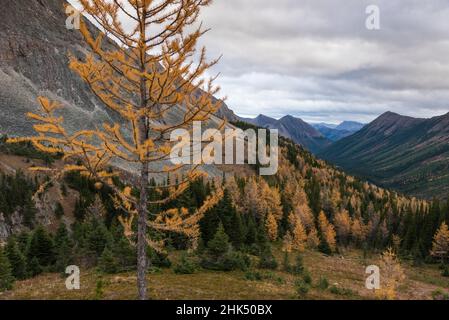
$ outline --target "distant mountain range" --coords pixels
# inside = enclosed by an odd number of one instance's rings
[[[288,115],[278,120],[261,114],[255,118],[240,118],[240,120],[262,127],[279,130],[279,134],[287,138],[291,139],[295,142],[302,145],[307,149],[313,153],[317,153],[327,147],[333,142],[337,141],[354,133],[361,129],[365,125],[360,123],[351,121],[345,121],[338,125],[334,124],[321,123],[317,124],[311,124],[307,123],[301,119]]]
[[[399,190],[405,193],[423,197],[445,197],[449,195],[449,114],[428,119],[413,118],[390,112],[387,112],[354,134],[334,143],[318,153],[320,157],[340,166],[350,172],[367,178],[378,184]]]
[[[290,139],[299,144],[300,144],[313,153],[315,153],[330,145],[332,141],[328,139],[319,131],[301,119],[288,115],[278,120],[264,115],[260,115],[253,119],[245,118],[241,118],[241,120],[255,125],[261,127],[279,130],[280,135]]]
[[[320,123],[311,125],[320,132],[324,136],[328,139],[334,142],[351,135],[363,128],[364,124],[358,122],[350,121],[345,121],[338,125],[334,124]]]

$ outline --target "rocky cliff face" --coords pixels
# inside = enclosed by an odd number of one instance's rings
[[[36,111],[37,105],[36,98],[40,95],[44,95],[61,102],[67,107],[63,109],[62,114],[69,128],[78,129],[90,127],[95,123],[111,120],[115,115],[104,107],[93,95],[90,90],[78,76],[68,68],[68,52],[80,57],[88,49],[78,31],[66,29],[66,15],[64,11],[65,0],[17,0],[13,1],[2,1],[2,9],[0,13],[0,109],[2,113],[0,120],[0,133],[11,135],[27,135],[33,133],[32,127],[24,114],[30,111]],[[222,117],[235,120],[233,112],[225,106],[217,114]],[[111,41],[106,46],[114,46]]]
[[[2,114],[0,121],[0,133],[12,135],[26,135],[32,133],[32,128],[27,118],[24,116],[26,112],[35,111],[37,107],[36,96],[43,95],[61,101],[66,107],[63,113],[66,121],[70,128],[85,128],[100,120],[104,120],[112,117],[92,95],[87,87],[68,67],[68,52],[78,55],[86,49],[78,32],[67,29],[65,24],[64,1],[58,0],[19,0],[15,1],[3,1],[0,13],[0,107]]]
[[[61,102],[65,107],[60,112],[69,131],[89,128],[104,122],[120,122],[116,114],[105,107],[92,93],[86,84],[73,72],[68,67],[68,54],[72,52],[76,56],[83,57],[88,48],[78,31],[66,29],[65,0],[18,0],[14,1],[5,1],[0,12],[0,108],[2,115],[0,119],[0,134],[7,134],[13,136],[34,135],[32,125],[25,115],[28,111],[36,111],[38,106],[37,97],[42,95]],[[173,121],[177,123],[184,114],[179,106],[164,120],[169,123]],[[216,114],[231,121],[235,120],[235,115],[226,105]],[[217,127],[222,120],[213,116],[208,126]],[[115,46],[114,42],[110,41],[104,44],[106,48]],[[87,23],[92,30],[97,30],[92,24]],[[123,165],[123,169],[130,170],[134,169]],[[215,171],[212,167],[208,171]]]

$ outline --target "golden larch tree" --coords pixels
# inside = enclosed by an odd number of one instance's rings
[[[299,216],[301,221],[303,225],[307,230],[311,230],[314,226],[314,217],[312,211],[308,205],[307,206],[307,202],[302,204],[294,206],[294,210],[295,214]]]
[[[278,237],[278,225],[276,219],[273,214],[269,213],[267,216],[266,221],[266,226],[268,235],[271,241],[276,241]]]
[[[336,214],[334,218],[334,223],[335,225],[338,238],[342,243],[347,244],[348,239],[351,231],[351,219],[347,210],[343,209]]]
[[[270,214],[274,216],[277,222],[282,218],[282,207],[279,189],[275,187],[270,187],[266,181],[262,179],[259,179],[258,184],[259,184],[258,191],[258,198],[259,212],[262,216],[266,217]]]
[[[289,230],[284,237],[283,239],[282,246],[282,251],[287,253],[291,253],[293,249],[293,238]]]
[[[323,240],[327,243],[329,247],[332,252],[335,251],[336,247],[336,234],[334,226],[329,222],[324,212],[322,211],[321,211],[318,218],[319,222],[320,229]]]
[[[292,245],[293,249],[299,251],[299,252],[303,252],[305,248],[307,237],[307,235],[304,227],[299,216],[298,217],[295,213],[291,212],[289,216],[289,222],[292,232],[291,230],[292,240]]]
[[[40,150],[52,153],[60,152],[64,154],[65,167],[55,172],[55,179],[68,172],[78,172],[96,181],[98,185],[108,185],[114,192],[116,205],[128,213],[119,218],[128,237],[133,238],[133,222],[137,220],[137,281],[139,299],[147,299],[146,269],[148,265],[146,249],[148,244],[157,250],[162,250],[163,242],[156,242],[148,236],[148,228],[163,232],[178,232],[194,239],[199,236],[198,222],[204,212],[216,203],[221,191],[208,198],[203,206],[193,213],[183,208],[158,213],[148,212],[149,204],[164,204],[180,195],[187,187],[189,182],[199,177],[198,166],[175,165],[169,161],[172,144],[169,138],[171,132],[177,129],[191,130],[193,121],[205,121],[220,107],[221,102],[211,98],[218,90],[212,79],[206,80],[203,74],[218,61],[207,62],[205,48],[197,50],[198,39],[207,31],[200,26],[195,26],[201,9],[210,4],[209,0],[79,0],[82,12],[96,23],[100,30],[92,33],[83,19],[80,25],[80,31],[91,50],[82,60],[70,56],[70,68],[82,78],[97,98],[120,118],[118,122],[98,124],[95,129],[70,132],[65,129],[63,118],[58,115],[59,103],[40,97],[41,114],[29,113],[29,117],[37,122],[34,126],[37,136],[12,141],[30,140]],[[114,160],[134,165],[139,173],[136,188],[138,192],[132,192],[132,187],[119,188],[113,182],[113,177],[120,173],[110,168]],[[159,175],[176,175],[175,183],[166,185],[169,197],[149,202],[149,177]],[[167,114],[173,110],[181,113],[177,120],[168,120]],[[118,45],[113,47],[104,45],[105,40],[113,39]],[[161,186],[156,186],[157,192],[162,195]],[[35,168],[42,170],[52,171],[47,168]]]
[[[244,209],[246,213],[254,215],[258,215],[261,213],[262,209],[261,201],[259,198],[259,190],[257,182],[255,178],[250,178],[246,183],[244,189],[243,198],[242,200]]]
[[[431,252],[431,255],[435,257],[440,258],[444,263],[444,261],[449,255],[449,229],[446,223],[444,221],[434,236],[433,244]]]
[[[364,224],[362,222],[360,218],[354,218],[351,225],[351,234],[352,238],[356,243],[357,244],[361,244],[366,238],[366,228]]]
[[[317,229],[314,227],[313,227],[307,236],[307,244],[308,248],[312,249],[316,249],[319,246],[320,242]]]
[[[405,279],[405,274],[400,262],[397,257],[392,248],[388,248],[386,251],[381,254],[379,266],[380,272],[380,289],[376,290],[376,296],[381,299],[393,300],[397,298],[397,290],[400,285]]]

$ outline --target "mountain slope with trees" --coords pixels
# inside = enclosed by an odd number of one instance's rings
[[[292,139],[280,138],[279,172],[273,176],[257,176],[259,165],[245,166],[252,173],[238,174],[235,166],[230,167],[232,174],[207,178],[201,175],[173,174],[178,168],[156,172],[149,169],[148,164],[169,152],[167,145],[155,144],[154,140],[161,139],[173,120],[185,119],[179,127],[189,125],[192,120],[206,120],[219,100],[209,98],[216,92],[211,84],[204,100],[194,88],[202,83],[183,85],[179,79],[199,77],[210,65],[201,54],[198,70],[192,75],[184,68],[185,58],[193,55],[193,45],[202,33],[199,29],[190,36],[167,42],[163,49],[174,53],[148,56],[146,35],[130,42],[140,49],[122,51],[116,47],[103,47],[91,38],[91,29],[82,24],[82,32],[91,48],[100,59],[72,57],[71,66],[110,109],[129,121],[135,133],[129,142],[121,135],[120,124],[104,126],[104,130],[81,131],[68,139],[61,120],[52,113],[58,105],[46,98],[39,99],[44,115],[28,114],[42,123],[34,128],[41,134],[31,139],[12,139],[15,145],[6,144],[2,149],[28,163],[39,158],[40,171],[21,173],[2,164],[1,189],[0,206],[1,226],[21,225],[21,229],[8,228],[7,238],[0,251],[0,291],[11,290],[15,280],[29,279],[47,273],[61,273],[68,264],[75,264],[86,270],[109,274],[137,271],[139,298],[146,299],[147,273],[170,267],[175,274],[193,274],[199,270],[208,270],[212,273],[245,272],[245,278],[256,281],[280,270],[293,279],[297,297],[306,298],[313,281],[303,262],[304,251],[319,252],[327,256],[353,249],[374,253],[384,252],[381,259],[386,266],[400,271],[392,280],[393,286],[388,289],[388,297],[397,297],[397,284],[402,278],[399,257],[410,259],[418,264],[424,261],[445,263],[449,251],[447,226],[449,210],[446,202],[428,201],[403,196],[353,177],[315,157],[304,148],[321,148],[322,135],[299,119],[287,116],[279,121],[287,132],[303,128],[301,132],[289,133]],[[170,14],[182,13],[178,28],[166,27],[166,40],[182,30],[186,23],[196,21],[199,1],[178,2],[182,8]],[[118,170],[109,160],[115,156],[140,165],[140,175]],[[40,0],[31,4],[43,6],[50,23],[54,17],[51,13],[55,0]],[[142,31],[147,25],[146,5],[138,6],[134,3]],[[36,217],[42,205],[52,210],[49,224],[45,224]],[[345,296],[352,296],[351,291],[332,286],[329,291]],[[62,206],[67,198],[76,195],[76,202],[69,208]],[[115,22],[113,26],[124,42],[130,41]],[[86,10],[101,19],[99,12],[84,1]],[[168,252],[183,254],[174,265]],[[187,114],[179,114],[181,101],[186,102]],[[116,19],[112,5],[102,9]],[[167,106],[174,108],[170,116],[162,117]],[[103,283],[98,280],[96,290],[100,299]],[[164,61],[166,68],[159,68],[158,60]],[[135,106],[134,96],[139,96],[140,105]],[[103,143],[94,146],[92,136]],[[248,124],[236,122],[236,126],[247,128]],[[65,153],[58,165],[52,162]],[[155,12],[162,14],[163,7],[156,7]],[[26,53],[19,50],[19,60]],[[164,179],[154,179],[158,172]],[[303,139],[304,147],[295,143]],[[108,26],[111,20],[106,19],[102,22]],[[72,105],[69,111],[80,111]],[[57,224],[57,230],[47,227]],[[323,290],[328,289],[323,279]],[[78,119],[80,113],[71,115]]]
[[[253,175],[229,175],[224,179],[201,179],[191,183],[181,196],[166,204],[152,205],[149,210],[154,213],[184,208],[193,213],[217,187],[224,188],[223,197],[215,206],[207,211],[199,223],[199,238],[197,249],[175,263],[164,253],[159,253],[149,249],[149,257],[153,268],[173,268],[174,272],[184,274],[196,273],[200,270],[211,270],[215,272],[247,272],[249,277],[259,277],[262,270],[293,270],[295,258],[307,252],[318,251],[330,256],[355,249],[362,250],[368,254],[381,252],[390,246],[398,256],[416,263],[445,261],[449,254],[449,235],[446,228],[449,218],[449,207],[447,202],[431,202],[408,198],[347,175],[318,159],[290,140],[281,139],[280,169],[277,175],[270,177],[257,177],[255,168]],[[11,287],[13,280],[28,279],[46,272],[59,272],[68,264],[74,263],[85,269],[95,268],[101,274],[113,274],[136,270],[135,249],[125,236],[118,219],[121,214],[120,209],[116,209],[110,196],[111,190],[105,185],[100,188],[95,183],[76,173],[65,176],[64,188],[80,194],[74,209],[75,222],[68,225],[64,223],[64,217],[70,212],[63,212],[61,217],[55,212],[54,219],[61,222],[56,231],[49,231],[32,220],[28,230],[9,237],[4,251],[3,266],[0,275],[4,281],[6,289]],[[153,239],[168,239],[167,246],[172,253],[188,249],[185,236],[170,232],[153,232]],[[150,192],[149,199],[157,199],[166,195]]]
[[[427,119],[416,119],[389,112],[384,114],[355,134],[339,141],[322,151],[319,156],[343,168],[351,173],[366,178],[375,183],[411,195],[428,198],[434,197],[445,198],[449,193],[449,114]]]

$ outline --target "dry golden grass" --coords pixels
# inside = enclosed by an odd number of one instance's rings
[[[245,279],[245,272],[217,272],[201,271],[192,275],[175,275],[172,270],[162,270],[161,272],[149,275],[148,280],[151,298],[159,300],[170,299],[232,299],[243,300],[254,299],[261,300],[272,299],[276,300],[297,299],[294,287],[295,276],[280,271],[272,272],[260,271],[269,276],[261,281],[252,281]],[[16,283],[14,290],[0,295],[0,299],[112,299],[116,300],[136,298],[136,279],[134,273],[126,273],[115,275],[99,275],[93,269],[81,273],[81,290],[70,291],[65,288],[65,278],[57,274],[45,274],[30,280],[20,281]],[[364,260],[358,251],[347,251],[344,256],[325,256],[317,252],[304,252],[304,264],[311,274],[313,281],[311,288],[305,299],[374,299],[374,294],[365,288],[365,267],[370,264],[376,263],[377,256],[372,256]],[[431,299],[433,290],[440,289],[446,292],[449,290],[449,279],[442,277],[437,266],[412,267],[404,263],[407,277],[398,293],[400,299]],[[341,289],[349,289],[347,295],[332,293],[330,289],[322,290],[316,287],[321,276],[328,279],[330,286],[335,286]],[[103,286],[102,293],[98,294],[96,290],[98,279],[102,279]],[[277,250],[277,261],[282,261],[282,254]]]

